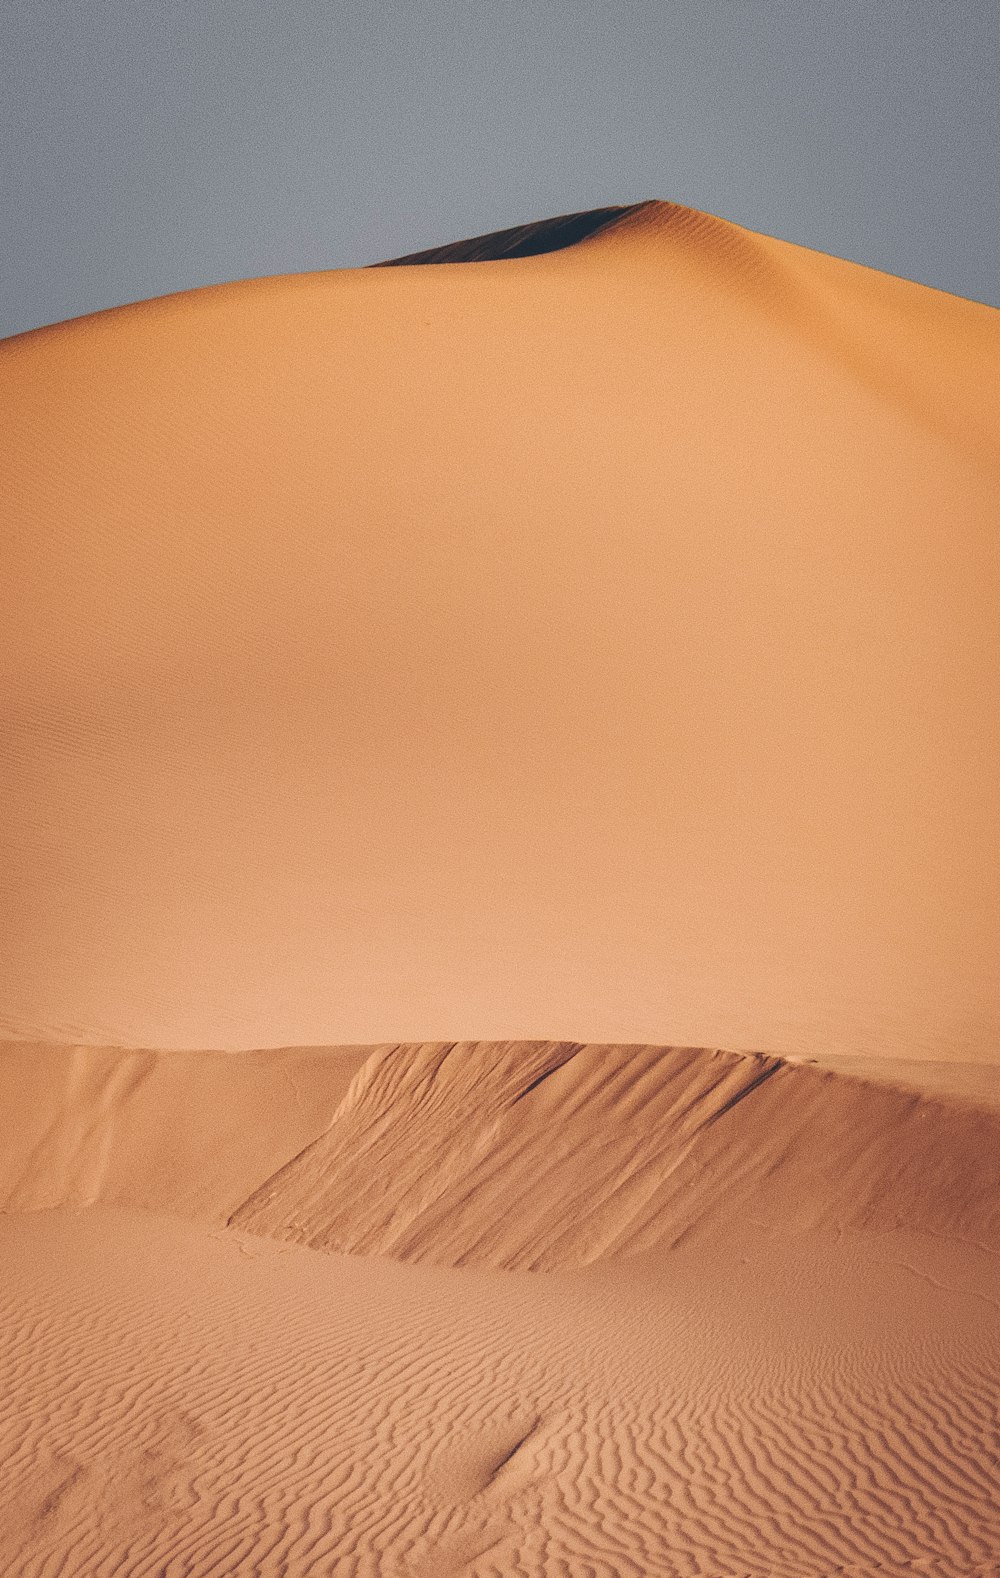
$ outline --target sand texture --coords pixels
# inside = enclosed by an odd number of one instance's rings
[[[164,298],[19,337],[0,346],[0,442],[6,513],[0,543],[0,1575],[4,1578],[997,1578],[1000,1573],[1000,708],[1000,313],[659,202],[521,226],[370,269],[256,281]]]
[[[134,1053],[33,1051],[49,1068],[31,1103],[39,1138],[13,1169],[0,1228],[0,1450],[3,1466],[0,1570],[36,1578],[368,1575],[395,1578],[622,1575],[674,1578],[854,1578],[985,1575],[1000,1572],[997,1366],[1000,1362],[1000,1116],[995,1107],[729,1053],[537,1043],[371,1048],[321,1133],[231,1210],[252,1169],[232,1125],[269,1130],[262,1103],[291,1077],[313,1122],[358,1052],[231,1054],[246,1094],[205,1055],[146,1055],[141,1083]],[[136,1155],[136,1139],[158,1100],[179,1144]],[[194,1168],[214,1150],[213,1193],[181,1188],[179,1162]],[[170,1104],[174,1080],[186,1087],[198,1143]],[[77,1158],[63,1142],[68,1103],[86,1135]],[[0,1055],[21,1086],[23,1050]]]

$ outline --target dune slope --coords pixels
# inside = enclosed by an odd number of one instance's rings
[[[172,1053],[6,1043],[0,1046],[0,1110],[4,1114],[0,1152],[0,1209],[18,1211],[119,1204],[222,1223],[263,1182],[326,1130],[370,1049],[280,1049],[235,1056],[209,1052]]]
[[[1000,1043],[995,989],[1000,656],[997,618],[999,313],[665,204],[645,204],[547,254],[256,281],[149,302],[7,341],[0,349],[0,432],[6,488],[0,639],[3,792],[0,1027],[20,1040],[183,1048],[551,1036],[827,1055],[992,1060]]]
[[[882,1061],[875,1080],[778,1059],[708,1050],[531,1042],[401,1045],[376,1048],[290,1049],[245,1054],[161,1053],[9,1045],[0,1050],[0,1103],[5,1114],[5,1145],[0,1167],[0,1209],[19,1211],[100,1205],[171,1213],[332,1252],[511,1270],[568,1270],[611,1258],[640,1256],[721,1232],[742,1233],[748,1201],[757,1224],[786,1232],[908,1231],[970,1242],[1000,1253],[1000,1092],[938,1090],[915,1069],[898,1081]]]
[[[749,1201],[755,1218],[793,1231],[904,1228],[971,1239],[1000,1251],[1000,1114],[782,1064],[779,1059],[673,1049],[549,1044],[388,1048],[364,1065],[329,1129],[258,1190],[232,1217],[233,1225],[329,1250],[515,1269],[554,1270],[654,1249],[741,1222]]]

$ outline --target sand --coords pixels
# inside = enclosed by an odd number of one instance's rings
[[[10,1168],[0,1226],[0,1450],[3,1468],[0,1570],[36,1578],[367,1575],[661,1575],[665,1578],[800,1578],[993,1574],[1000,1571],[997,1380],[1000,1351],[1000,1114],[996,1107],[770,1060],[680,1049],[519,1043],[382,1047],[363,1059],[326,1128],[293,1156],[277,1140],[289,1076],[313,1121],[358,1052],[248,1054],[143,1056],[87,1049],[7,1052],[14,1104],[30,1083],[24,1061],[46,1066],[25,1103],[43,1136]],[[179,1148],[138,1143],[158,1102]],[[64,1143],[67,1107],[84,1134],[76,1153]],[[195,1124],[169,1103],[182,1086]]]
[[[2,534],[0,958],[0,1573],[27,1578],[981,1578],[1000,1574],[1000,999],[997,991],[1000,426],[1000,313],[662,203],[481,236],[389,267],[226,285],[82,319],[0,345],[0,428],[8,519]]]
[[[6,500],[0,657],[5,807],[0,1024],[13,1039],[181,1049],[549,1037],[972,1062],[1000,1044],[995,942],[1000,890],[992,849],[1000,810],[998,563],[1000,313],[667,205],[650,205],[563,251],[497,261],[348,271],[223,286],[108,312],[4,343],[0,419]]]

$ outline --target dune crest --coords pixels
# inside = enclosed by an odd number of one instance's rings
[[[570,247],[616,224],[625,216],[652,205],[639,204],[627,206],[615,206],[567,215],[486,234],[385,261],[374,267],[392,267],[416,265],[490,261],[536,256]]]

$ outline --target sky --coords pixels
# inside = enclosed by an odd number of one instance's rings
[[[351,0],[0,0],[0,336],[162,293],[239,278],[360,265],[470,235],[574,210],[662,198],[701,208],[755,229],[1000,306],[1000,13],[997,0]]]

